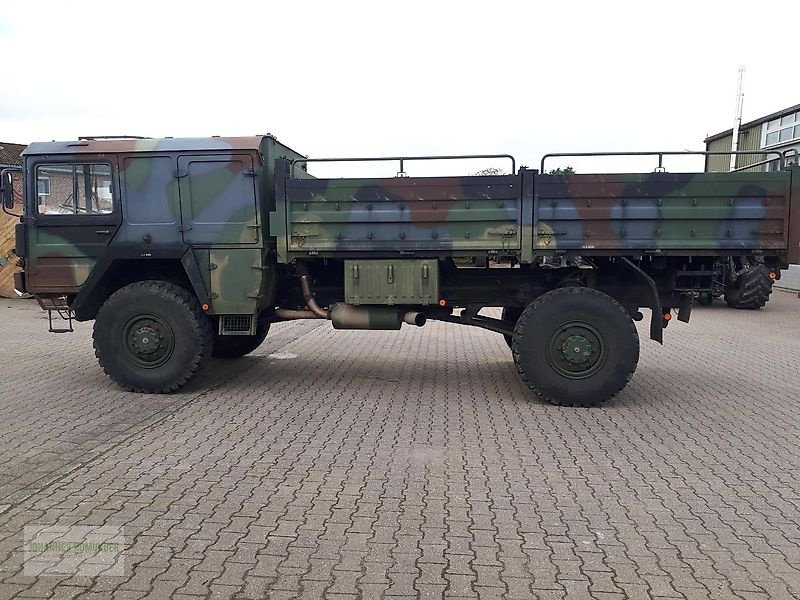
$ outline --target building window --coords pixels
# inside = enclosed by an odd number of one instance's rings
[[[108,214],[113,212],[112,172],[109,164],[78,164],[64,163],[37,166],[38,213],[49,215]]]
[[[781,147],[777,150],[782,154],[783,158],[781,159],[771,160],[767,165],[767,171],[772,172],[783,170],[791,166],[797,166],[800,162],[800,144],[796,143],[786,147]],[[772,158],[772,155],[767,158]]]
[[[37,179],[37,192],[38,196],[50,196],[50,180],[49,176],[39,176]]]
[[[788,143],[800,139],[800,113],[793,113],[767,122],[763,128],[762,148]]]

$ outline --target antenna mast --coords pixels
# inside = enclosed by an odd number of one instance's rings
[[[740,66],[738,73],[738,85],[736,97],[736,103],[735,118],[732,135],[732,146],[731,148],[734,153],[738,150],[738,141],[742,118],[743,104],[743,77],[745,69],[745,66]],[[736,168],[736,164],[737,154],[731,154],[729,170],[732,171]]]

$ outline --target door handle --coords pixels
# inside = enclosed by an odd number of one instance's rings
[[[95,233],[98,235],[109,235],[111,232],[111,230],[107,229],[98,229],[100,230],[95,230]]]

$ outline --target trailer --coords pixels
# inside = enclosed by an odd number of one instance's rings
[[[800,170],[791,166],[775,172],[670,173],[661,168],[649,173],[544,174],[544,161],[538,170],[518,166],[511,155],[309,159],[268,135],[245,138],[95,138],[31,144],[23,155],[24,211],[16,228],[17,255],[21,257],[16,289],[33,294],[51,316],[51,330],[70,331],[72,320],[94,320],[94,347],[101,366],[122,388],[147,393],[172,392],[190,380],[210,357],[237,358],[257,349],[273,323],[298,319],[329,320],[335,329],[393,330],[434,320],[483,328],[505,336],[521,378],[540,397],[560,405],[596,406],[619,392],[633,376],[640,355],[636,321],[649,318],[649,337],[659,343],[672,317],[688,323],[694,300],[714,292],[719,263],[755,261],[773,274],[800,258]],[[416,161],[498,158],[508,161],[510,175],[406,177],[406,166]],[[396,162],[398,176],[379,178],[317,178],[312,175],[315,162],[362,162],[367,160]],[[2,174],[5,210],[13,207],[11,171]],[[500,319],[481,314],[486,307],[502,307]],[[654,152],[660,163],[669,152]]]

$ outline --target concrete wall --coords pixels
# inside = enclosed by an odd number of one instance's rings
[[[782,272],[781,279],[776,283],[776,287],[791,290],[800,291],[800,265],[791,265],[789,269]]]

